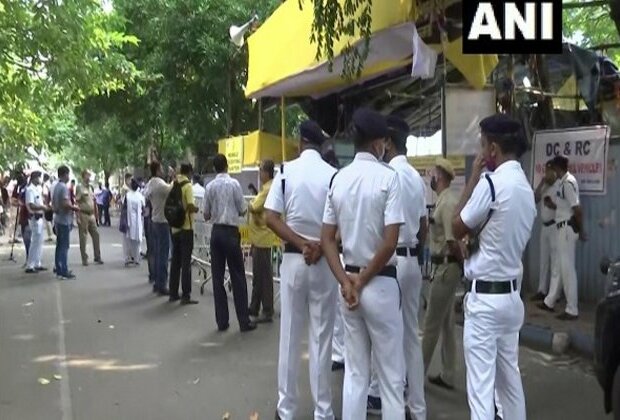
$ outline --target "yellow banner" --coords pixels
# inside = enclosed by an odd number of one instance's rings
[[[424,177],[428,172],[431,169],[435,166],[435,163],[438,158],[443,157],[440,155],[430,155],[426,156],[409,156],[408,159],[409,163]],[[458,156],[448,156],[446,157],[451,163],[455,171],[455,176],[460,176],[465,174],[465,167],[466,165],[465,156],[460,155]]]

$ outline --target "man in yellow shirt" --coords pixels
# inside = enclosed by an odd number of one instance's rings
[[[193,170],[191,164],[182,164],[180,170],[180,175],[177,176],[175,182],[181,185],[182,204],[185,211],[185,220],[183,226],[179,228],[171,227],[172,239],[172,258],[170,267],[169,290],[170,295],[169,300],[173,302],[180,299],[182,305],[195,304],[199,302],[191,299],[191,257],[193,249],[193,216],[198,210],[195,204],[192,186],[190,180]],[[179,298],[179,281],[181,281],[182,296]]]
[[[265,202],[273,181],[274,173],[274,162],[270,160],[264,160],[261,165],[259,174],[262,187],[259,193],[249,205],[250,219],[249,231],[252,250],[253,277],[251,302],[249,308],[250,315],[256,323],[267,322],[272,322],[273,314],[273,274],[271,256],[271,248],[276,240],[275,234],[267,227],[265,220]],[[263,309],[262,316],[259,315],[261,304]]]

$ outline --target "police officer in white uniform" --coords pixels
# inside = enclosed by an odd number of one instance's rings
[[[583,217],[579,197],[579,187],[576,179],[568,170],[568,159],[563,156],[556,156],[553,160],[553,167],[560,181],[554,201],[556,205],[556,253],[557,257],[553,262],[549,293],[539,307],[552,312],[563,287],[567,302],[565,312],[557,317],[562,320],[576,320],[578,316],[578,289],[575,265],[575,252],[576,242],[578,238],[585,242],[587,237],[583,228]]]
[[[388,127],[384,117],[372,110],[360,109],[353,116],[353,135],[356,154],[353,162],[338,172],[333,179],[325,207],[321,244],[331,269],[340,284],[342,301],[345,306],[343,315],[345,326],[345,370],[343,390],[343,420],[361,420],[366,418],[366,405],[370,379],[371,349],[377,371],[382,402],[382,419],[387,420],[401,420],[405,418],[404,397],[404,377],[403,324],[400,287],[397,280],[396,251],[400,227],[405,221],[397,171],[381,162],[385,151],[385,140],[388,135]],[[339,229],[342,240],[345,268],[340,262],[335,234]]]
[[[424,242],[425,238],[427,213],[426,206],[424,181],[417,171],[408,163],[406,142],[409,135],[409,126],[403,119],[396,116],[388,116],[387,122],[390,133],[384,158],[396,171],[398,175],[400,187],[399,193],[402,199],[404,206],[405,225],[401,225],[396,253],[397,257],[397,274],[402,294],[402,310],[404,330],[404,351],[408,386],[407,405],[415,420],[422,420],[426,418],[426,406],[424,394],[424,367],[422,351],[419,335],[418,313],[422,284],[422,275],[418,259],[419,248],[418,242]]]
[[[553,167],[552,159],[545,163],[545,173],[535,191],[535,199],[537,204],[540,203],[541,230],[540,233],[540,256],[539,279],[538,292],[530,299],[533,301],[543,301],[550,289],[549,284],[550,277],[552,277],[551,270],[553,263],[557,258],[555,251],[556,247],[556,231],[555,212],[556,206],[554,202],[558,188],[560,182]]]
[[[468,399],[472,420],[489,420],[495,418],[494,393],[495,389],[505,418],[511,420],[524,420],[526,416],[524,395],[518,363],[518,348],[519,332],[524,320],[524,307],[518,291],[522,255],[530,236],[536,213],[534,193],[517,159],[525,150],[520,123],[505,115],[500,114],[486,118],[480,123],[482,151],[474,162],[473,171],[457,207],[453,225],[453,232],[457,240],[470,235],[469,255],[465,262],[465,276],[470,281],[464,305],[465,319],[463,340],[466,366]],[[485,165],[491,173],[481,174]]]
[[[26,273],[34,273],[47,270],[41,263],[43,243],[44,213],[48,208],[43,201],[41,181],[41,171],[33,171],[30,176],[30,183],[26,190],[25,200],[28,211],[29,219],[29,226],[31,230],[31,242],[28,254]]]
[[[315,420],[334,420],[331,402],[331,366],[332,340],[337,294],[337,284],[322,254],[320,239],[323,212],[330,181],[337,170],[323,160],[319,151],[327,136],[315,121],[305,121],[300,126],[300,157],[285,164],[273,182],[265,203],[267,225],[286,242],[281,267],[281,311],[278,374],[278,399],[276,419],[289,420],[296,418],[298,402],[297,383],[305,321],[309,318],[308,338],[309,348],[309,372]],[[286,222],[282,221],[281,215],[285,216]]]

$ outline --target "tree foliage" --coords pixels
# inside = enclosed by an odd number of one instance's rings
[[[310,41],[317,45],[316,60],[328,59],[330,70],[332,70],[333,58],[342,53],[344,58],[342,76],[349,79],[355,76],[359,77],[368,54],[372,19],[371,15],[373,0],[298,0],[300,8],[313,5],[314,16]],[[342,37],[349,37],[360,34],[364,40],[363,46],[355,46],[348,41],[342,51],[334,51],[334,44]]]
[[[46,128],[53,124],[52,119],[58,115],[59,109],[71,108],[82,101],[87,95],[105,93],[121,89],[131,82],[137,73],[134,65],[121,53],[120,48],[128,44],[137,44],[137,38],[124,34],[122,21],[117,15],[104,13],[99,3],[92,0],[0,0],[0,106],[0,160],[8,160],[29,145],[41,144],[46,140],[43,136]]]

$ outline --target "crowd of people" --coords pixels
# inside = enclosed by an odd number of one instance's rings
[[[316,122],[309,120],[300,124],[299,158],[283,164],[277,174],[273,160],[264,160],[260,167],[260,187],[248,205],[238,181],[229,175],[226,156],[218,154],[213,159],[216,178],[203,187],[190,164],[181,164],[177,175],[170,167],[166,175],[160,162],[152,162],[147,184],[127,173],[119,194],[120,223],[126,267],[139,265],[142,238],[146,236],[149,280],[156,295],[193,306],[191,268],[198,198],[202,198],[202,214],[212,226],[209,245],[216,324],[219,332],[230,329],[227,291],[224,285],[226,266],[229,270],[236,316],[241,333],[255,330],[258,324],[274,321],[272,245],[280,239],[284,245],[280,274],[281,312],[278,361],[278,397],[276,419],[293,420],[298,413],[298,382],[304,327],[308,323],[309,374],[315,419],[334,419],[330,373],[344,368],[342,419],[361,420],[369,413],[380,414],[386,420],[427,418],[424,387],[427,371],[441,335],[441,374],[427,378],[430,383],[453,391],[455,383],[456,346],[453,310],[456,290],[466,277],[464,345],[468,400],[472,419],[525,419],[525,403],[518,362],[518,334],[524,320],[524,307],[520,296],[523,268],[521,261],[537,213],[536,203],[543,200],[543,250],[550,249],[541,269],[540,307],[552,311],[563,287],[568,303],[562,319],[571,320],[578,317],[573,247],[577,237],[585,239],[577,183],[568,170],[568,161],[560,155],[548,163],[546,177],[534,193],[518,161],[526,149],[520,123],[502,114],[490,116],[481,122],[481,150],[473,164],[472,173],[460,198],[450,187],[456,174],[449,160],[438,158],[432,171],[431,187],[438,197],[433,214],[428,218],[424,181],[407,160],[408,123],[396,116],[385,117],[369,109],[360,109],[353,115],[351,135],[356,152],[353,162],[341,169],[328,137]],[[69,168],[61,166],[55,184],[35,170],[28,181],[18,180],[17,196],[26,214],[19,222],[27,252],[27,274],[46,270],[40,259],[46,221],[53,221],[56,244],[54,271],[62,279],[75,278],[67,263],[70,230],[77,219],[82,263],[88,266],[87,237],[92,236],[94,263],[102,264],[98,225],[110,225],[109,209],[113,196],[109,188],[92,189],[89,172],[83,172],[81,182],[73,188],[69,183]],[[418,319],[422,283],[421,248],[429,242],[434,270],[425,320]],[[249,212],[253,268],[252,291],[249,299],[238,225]],[[551,266],[551,285],[545,281]]]

